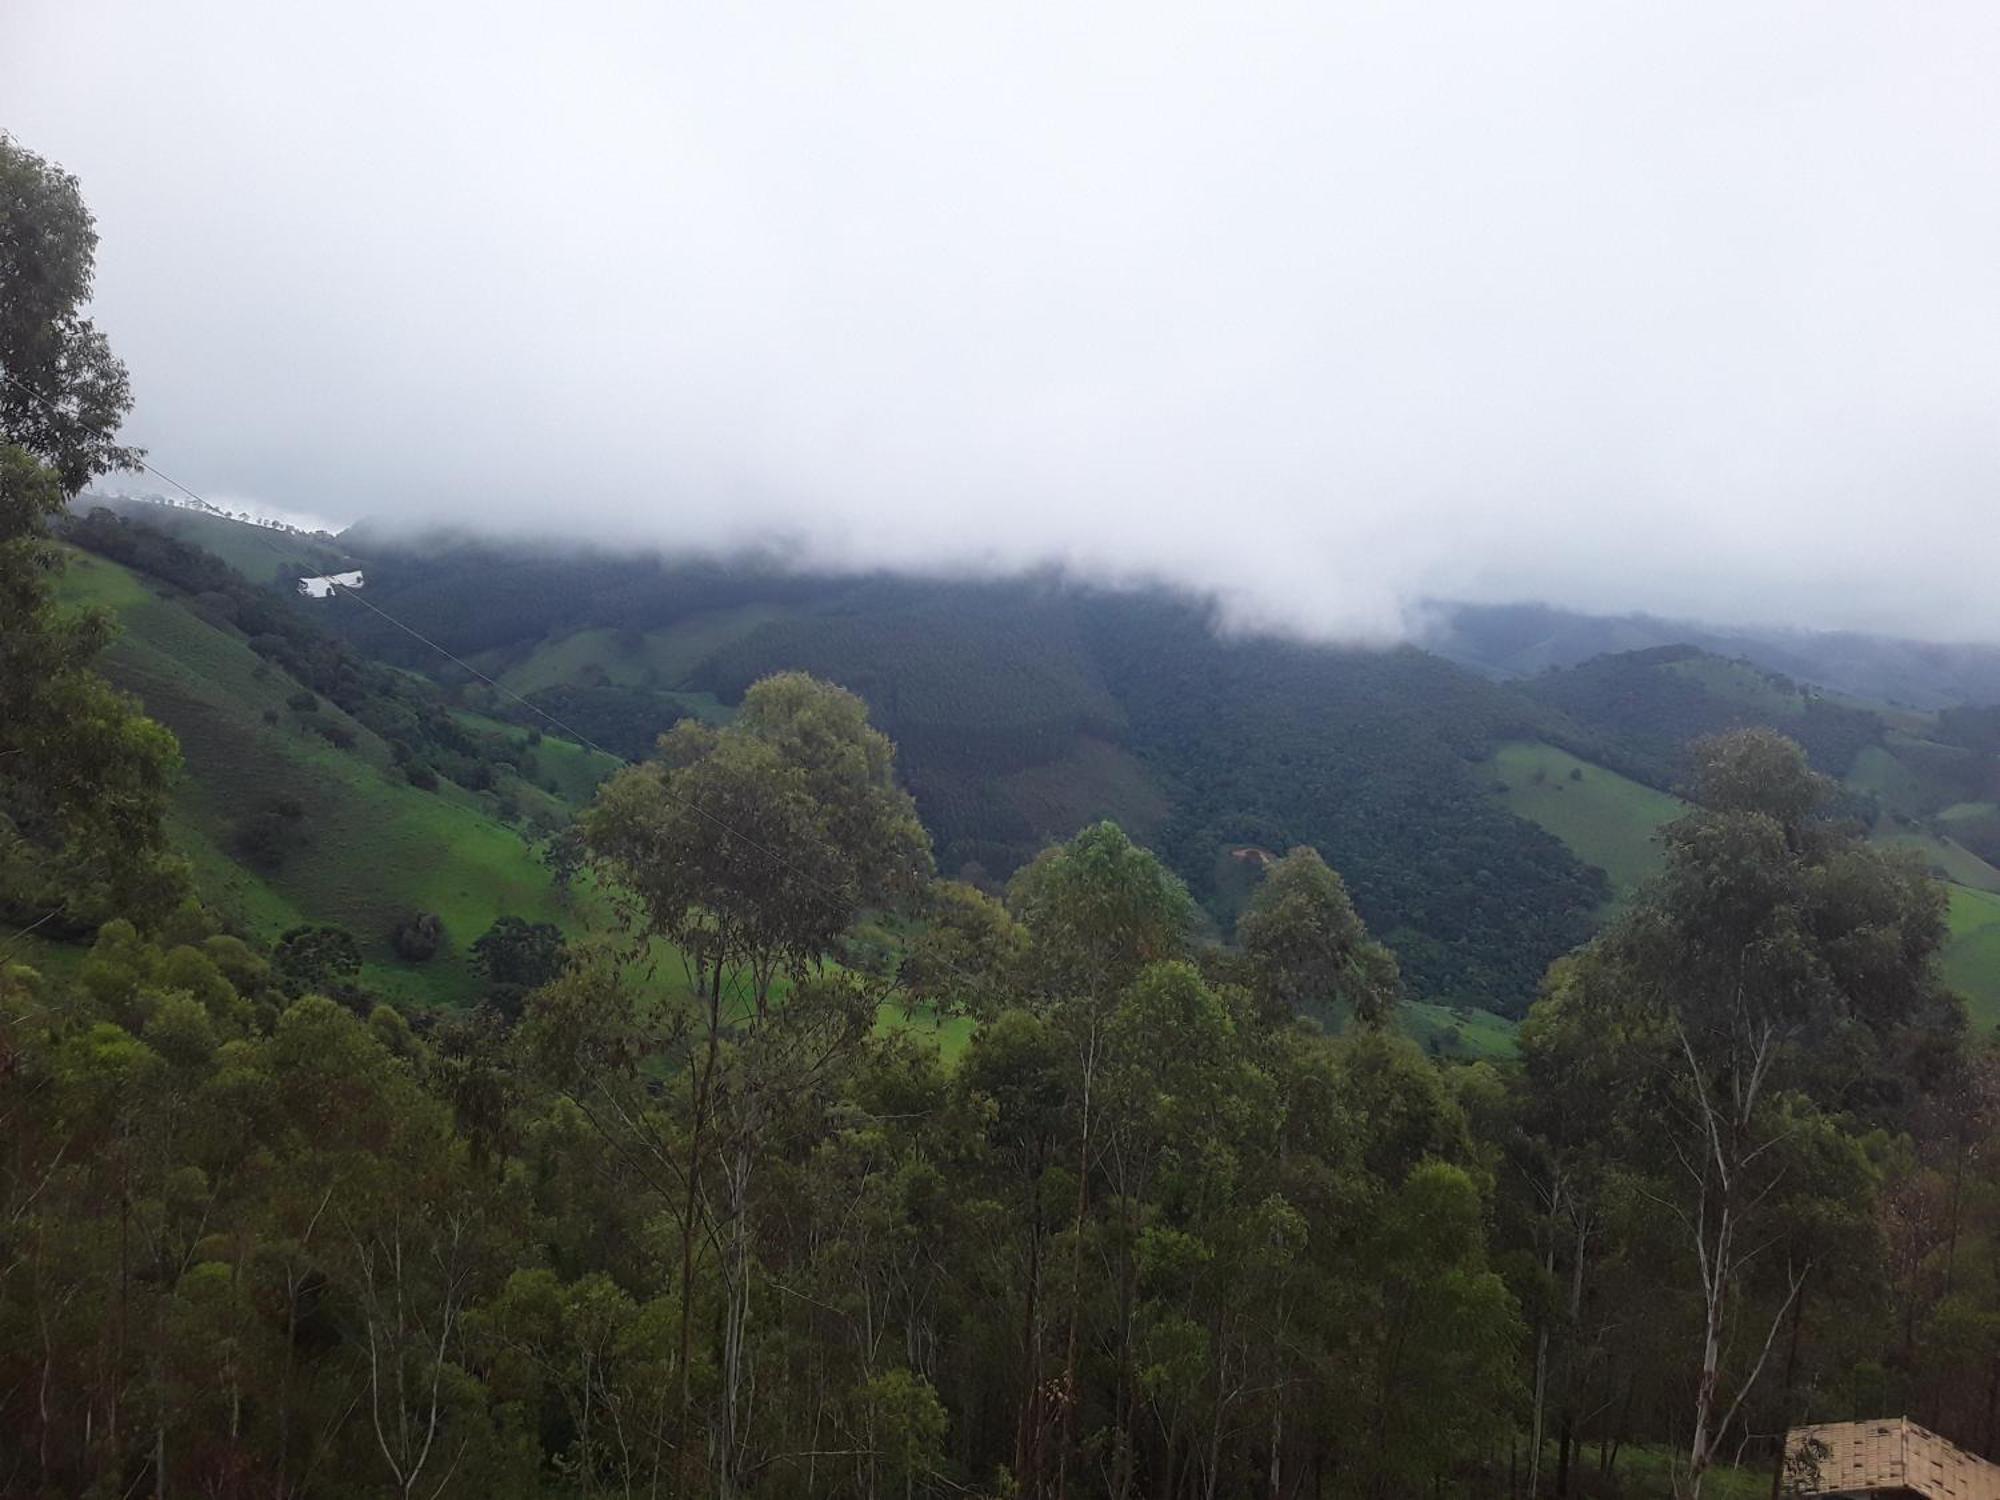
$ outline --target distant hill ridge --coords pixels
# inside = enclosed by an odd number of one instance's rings
[[[901,747],[901,766],[948,872],[995,885],[1045,844],[1109,816],[1168,858],[1225,934],[1260,873],[1240,851],[1314,844],[1347,878],[1365,918],[1395,949],[1417,998],[1518,1015],[1552,959],[1580,941],[1657,863],[1656,827],[1674,814],[1686,741],[1720,729],[1765,722],[1801,739],[1817,766],[1845,784],[1845,808],[1952,879],[1964,985],[2000,1003],[2000,793],[1994,772],[2000,716],[1868,706],[1751,659],[1729,659],[1688,641],[1640,641],[1634,649],[1555,663],[1589,635],[1587,618],[1521,610],[1461,618],[1457,642],[1517,663],[1546,651],[1555,667],[1524,676],[1468,668],[1424,649],[1345,650],[1284,640],[1222,637],[1205,602],[1159,589],[1117,593],[1046,576],[995,580],[801,574],[759,558],[740,563],[513,548],[460,537],[411,546],[351,532],[333,542],[325,563],[366,570],[370,602],[470,661],[506,691],[475,681],[357,602],[335,597],[306,605],[314,627],[342,635],[361,656],[426,676],[469,722],[528,733],[537,718],[509,695],[517,692],[600,746],[636,758],[677,718],[726,719],[748,685],[773,670],[804,668],[853,688]],[[277,564],[265,538],[228,535],[226,519],[165,511],[161,529]]]
[[[1643,614],[1595,615],[1537,603],[1486,605],[1439,603],[1427,609],[1417,640],[1426,648],[1495,678],[1512,679],[1577,665],[1599,655],[1683,644],[1720,657],[1740,659],[1832,691],[1887,705],[1932,710],[1966,704],[2000,702],[2000,647],[1971,643],[1940,643],[1858,632],[1768,628],[1719,627]]]

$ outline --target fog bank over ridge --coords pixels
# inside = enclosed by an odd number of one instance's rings
[[[96,314],[134,373],[133,439],[196,489],[311,515],[675,549],[767,544],[820,568],[1005,571],[1050,564],[1105,581],[1166,580],[1216,594],[1234,623],[1372,641],[1406,634],[1421,599],[1545,599],[1583,610],[2000,641],[1988,543],[2000,486],[2000,137],[2000,11],[1964,2],[1895,15],[1864,4],[1186,6],[670,9],[599,0],[565,8],[356,0],[330,21],[227,0],[192,7],[16,0],[0,55],[1,128],[79,173],[102,230]],[[78,88],[59,58],[89,58],[90,87]]]

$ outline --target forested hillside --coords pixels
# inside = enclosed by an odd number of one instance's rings
[[[646,758],[661,730],[681,720],[726,724],[749,683],[774,670],[808,669],[857,690],[903,745],[905,773],[946,869],[995,888],[1039,848],[1105,816],[1158,847],[1198,897],[1204,920],[1225,931],[1254,886],[1260,852],[1302,842],[1339,850],[1362,911],[1396,949],[1415,993],[1443,1018],[1418,1030],[1450,1047],[1468,1009],[1519,1015],[1548,960],[1580,941],[1659,864],[1658,828],[1675,814],[1694,738],[1743,727],[1776,727],[1844,788],[1837,806],[1884,843],[1910,849],[1955,889],[1947,964],[1984,1024],[2000,1022],[2000,780],[1989,711],[1970,705],[1934,715],[1847,700],[1750,663],[1675,645],[1606,656],[1500,687],[1420,651],[1356,651],[1218,634],[1206,608],[1171,594],[1098,591],[1050,577],[989,582],[800,576],[744,565],[536,553],[436,539],[429,549],[369,551],[365,529],[322,558],[366,567],[378,606],[402,621],[409,609],[483,677],[464,671],[356,600],[297,601],[249,583],[200,549],[155,535],[222,537],[249,559],[283,559],[263,530],[207,515],[129,505],[73,523],[74,540],[148,569],[157,594],[270,654],[272,611],[299,640],[287,648],[291,677],[367,679],[418,724],[389,736],[391,784],[436,770],[491,818],[545,849],[608,766],[549,723],[627,760]],[[504,908],[575,925],[546,895],[546,874],[524,855],[499,860],[524,870]],[[372,945],[369,962],[396,969],[384,899],[335,907]],[[497,647],[487,599],[510,596],[543,635]],[[207,757],[208,795],[247,817],[226,772],[236,757]],[[413,980],[446,996],[468,992],[451,957]],[[230,854],[228,827],[211,816],[199,829]],[[231,878],[248,891],[262,883],[255,868]],[[367,665],[378,650],[410,670]]]
[[[343,540],[369,566],[369,599],[595,741],[632,756],[680,717],[720,719],[754,679],[779,669],[807,669],[857,691],[900,744],[907,775],[944,867],[975,881],[1000,882],[1043,846],[1098,817],[1113,816],[1159,846],[1217,924],[1227,927],[1247,890],[1234,850],[1309,842],[1337,851],[1368,921],[1387,935],[1420,993],[1436,1001],[1519,1014],[1547,962],[1583,937],[1608,892],[1602,877],[1537,828],[1491,804],[1473,769],[1500,740],[1538,734],[1547,715],[1535,702],[1421,653],[1339,650],[1219,636],[1206,606],[1171,594],[1100,592],[1052,577],[994,582],[780,575],[763,569],[459,546],[448,539],[377,549],[361,529]],[[323,615],[357,642],[457,684],[464,678],[355,602],[334,599]],[[486,710],[528,724],[535,714],[472,683],[467,692]]]

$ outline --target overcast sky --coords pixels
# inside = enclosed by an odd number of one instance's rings
[[[1411,601],[1431,594],[2000,639],[2000,8],[1989,0],[1299,4],[911,3],[436,0],[0,0],[0,128],[79,173],[102,230],[97,309],[140,395],[129,430],[170,473],[215,497],[346,519],[385,515],[687,546],[781,536],[820,561],[999,567],[1044,560],[1213,587],[1245,618],[1340,635],[1393,633]]]

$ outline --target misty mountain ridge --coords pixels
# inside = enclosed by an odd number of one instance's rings
[[[726,724],[751,683],[778,670],[803,669],[854,690],[900,747],[900,768],[948,873],[994,889],[1042,848],[1106,817],[1166,857],[1225,935],[1257,880],[1239,851],[1313,844],[1346,876],[1361,911],[1397,952],[1414,996],[1445,1005],[1519,1015],[1551,959],[1573,947],[1657,865],[1656,827],[1677,814],[1689,738],[1766,724],[1795,737],[1878,837],[1908,845],[1963,892],[1969,934],[2000,923],[2000,773],[1978,719],[1861,704],[1822,687],[1826,640],[1802,637],[1788,648],[1645,618],[1607,619],[1536,606],[1439,610],[1428,643],[1366,649],[1226,630],[1214,601],[1169,587],[1112,589],[1057,572],[978,578],[797,571],[771,555],[730,559],[522,547],[462,532],[414,541],[365,525],[331,538],[281,533],[198,512],[122,504],[125,525],[84,540],[158,572],[164,565],[143,535],[166,531],[276,592],[293,595],[297,576],[366,569],[367,599],[287,600],[306,627],[344,639],[356,657],[427,677],[476,734],[571,736],[630,760],[648,756],[662,731],[684,717]],[[558,819],[518,743],[481,749],[433,732],[429,749],[404,735],[388,777],[433,773],[500,819]],[[234,838],[227,786],[209,789],[208,836],[226,848]],[[1868,640],[1873,660],[1889,660],[1910,643]],[[1691,633],[1733,650],[1729,656],[1685,641]],[[196,588],[201,570],[166,566]],[[227,780],[226,756],[203,768]]]
[[[1683,644],[1866,701],[1922,710],[2000,701],[2000,645],[1854,630],[1824,630],[1784,624],[1729,624],[1639,610],[1607,615],[1540,600],[1482,604],[1434,597],[1406,609],[1401,639],[1496,680],[1516,680],[1609,654]],[[1285,627],[1263,610],[1237,608],[1216,593],[1147,577],[1110,580],[1054,561],[1035,568],[975,569],[840,568],[816,564],[804,544],[777,539],[726,549],[620,547],[584,540],[567,543],[485,532],[475,525],[412,527],[369,516],[334,534],[301,528],[281,517],[210,510],[157,493],[92,491],[78,498],[79,511],[99,504],[143,514],[201,544],[234,548],[226,527],[204,527],[201,518],[254,525],[267,545],[277,539],[335,547],[339,554],[484,555],[500,566],[555,556],[636,580],[691,569],[775,578],[893,578],[944,585],[1031,581],[1040,587],[1112,592],[1161,591],[1205,610],[1220,633],[1303,639],[1343,647],[1393,646],[1398,638],[1325,640]]]
[[[1423,647],[1499,680],[1531,677],[1550,669],[1574,666],[1601,655],[1683,643],[1721,657],[1741,659],[1825,689],[1869,701],[1924,710],[2000,701],[2000,646],[1979,643],[1934,641],[1856,631],[1821,631],[1782,626],[1723,626],[1638,612],[1614,615],[1593,614],[1546,603],[1474,604],[1439,601],[1419,612],[1413,639]]]

